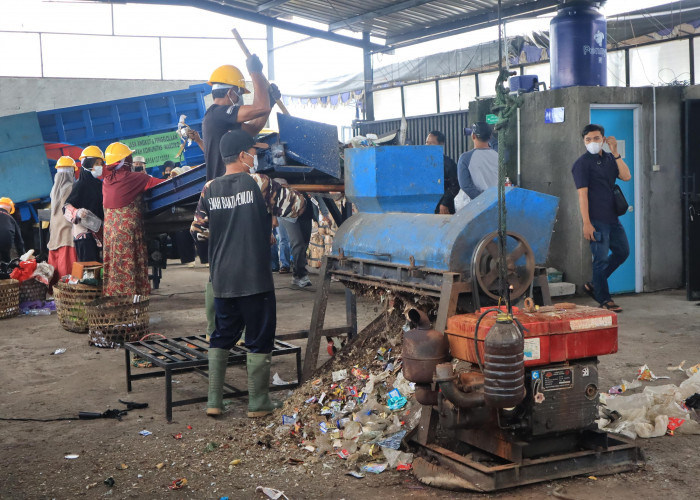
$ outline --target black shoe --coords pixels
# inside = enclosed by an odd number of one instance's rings
[[[593,286],[591,282],[588,282],[584,284],[583,289],[586,294],[594,300],[596,300]]]

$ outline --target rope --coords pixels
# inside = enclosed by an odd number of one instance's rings
[[[509,90],[505,85],[510,77],[509,71],[503,68],[503,46],[504,42],[502,30],[501,5],[501,0],[498,0],[499,53],[499,74],[496,84],[496,97],[491,111],[499,117],[494,129],[498,134],[499,149],[498,168],[498,245],[499,253],[497,265],[500,297],[499,304],[502,300],[507,306],[508,312],[512,314],[512,307],[510,299],[509,286],[507,280],[507,210],[505,200],[505,185],[507,173],[507,163],[505,154],[513,140],[512,120],[521,102],[521,98],[510,95]]]

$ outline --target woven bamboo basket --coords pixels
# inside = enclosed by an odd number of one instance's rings
[[[89,345],[106,348],[116,348],[127,342],[135,341],[149,333],[149,297],[137,296],[137,302],[134,296],[119,296],[115,297],[103,297],[95,300],[87,305],[87,314],[89,326]]]
[[[36,301],[45,301],[47,293],[48,287],[44,284],[37,280],[32,278],[21,282],[19,286],[19,299],[20,303]]]
[[[87,333],[89,329],[86,308],[86,304],[102,296],[102,287],[89,285],[77,284],[72,285],[60,282],[54,286],[54,295],[57,314],[62,327],[66,330],[77,333]]]
[[[18,315],[20,311],[19,304],[19,281],[11,279],[7,279],[5,280],[0,280],[0,319],[9,318]]]

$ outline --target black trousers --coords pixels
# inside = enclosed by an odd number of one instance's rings
[[[74,241],[75,250],[78,262],[102,262],[100,256],[99,249],[93,235],[89,234],[87,237],[80,239]]]
[[[174,243],[178,256],[183,264],[194,262],[196,254],[195,249],[195,243],[193,238],[188,230],[182,230],[170,235]]]
[[[216,328],[210,337],[210,348],[231,349],[238,342],[245,328],[245,346],[253,353],[267,354],[273,351],[276,326],[276,299],[274,290],[264,293],[241,297],[229,298],[214,298],[214,303],[216,315]]]
[[[306,263],[307,265],[306,253],[309,245],[312,229],[312,220],[299,218],[294,222],[283,220],[280,221],[284,228],[288,233],[293,263],[293,274],[294,278],[301,278],[307,276]]]

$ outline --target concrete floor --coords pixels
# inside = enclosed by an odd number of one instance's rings
[[[88,346],[87,336],[63,331],[54,315],[47,317],[17,317],[0,321],[0,386],[4,391],[0,403],[0,416],[44,418],[75,415],[79,411],[101,411],[118,406],[118,398],[150,403],[138,419],[130,415],[123,421],[61,422],[49,424],[11,422],[0,427],[0,498],[72,498],[73,488],[85,488],[86,476],[111,474],[120,452],[106,443],[130,441],[143,427],[165,436],[187,423],[197,428],[211,428],[199,404],[174,409],[174,424],[165,423],[162,379],[135,381],[133,393],[125,392],[123,351],[98,349]],[[700,362],[700,307],[686,300],[682,290],[656,293],[615,297],[625,311],[619,315],[619,353],[600,358],[600,388],[603,392],[623,379],[632,380],[638,367],[646,363],[659,375],[671,375],[671,383],[679,384],[686,375],[667,372],[666,365],[678,365],[684,358],[689,366]],[[610,476],[595,481],[579,478],[526,487],[501,494],[498,498],[539,498],[552,495],[552,484],[564,489],[567,498],[686,498],[695,498],[700,486],[696,463],[700,436],[677,435],[638,442],[647,455],[647,465],[641,472]],[[160,287],[151,297],[151,331],[173,336],[204,333],[205,322],[203,292],[209,270],[198,265],[194,270],[178,264],[169,266]],[[291,275],[275,275],[278,310],[278,333],[308,329],[316,286],[301,290],[291,286]],[[387,498],[403,498],[407,491],[395,487],[382,489],[387,480],[396,485],[399,480],[383,474],[352,484],[336,478],[338,498],[370,498],[379,491]],[[335,282],[330,293],[326,326],[343,326],[345,312],[343,286]],[[206,395],[206,382],[193,374],[174,377],[177,398]],[[358,301],[358,320],[360,329],[374,318],[382,306],[362,297]],[[73,450],[111,457],[100,462],[67,463],[62,454]],[[287,360],[276,358],[272,369],[287,381],[296,378],[292,357]],[[409,496],[440,498],[470,498],[475,495],[412,489]],[[235,402],[227,418],[245,420],[245,398]],[[242,372],[233,369],[227,375],[229,381],[241,380]],[[316,498],[302,489],[292,498]],[[158,463],[158,457],[144,457],[142,464]],[[68,350],[57,357],[49,354],[61,346]],[[591,305],[588,297],[572,299],[578,303]],[[323,345],[319,362],[328,359]],[[303,348],[306,341],[294,341]],[[644,383],[659,385],[670,381]],[[310,278],[316,284],[318,275]]]

